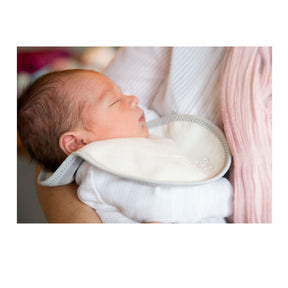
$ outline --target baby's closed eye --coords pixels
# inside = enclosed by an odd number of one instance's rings
[[[109,106],[111,106],[119,102],[120,101],[120,97],[119,99],[113,101]]]

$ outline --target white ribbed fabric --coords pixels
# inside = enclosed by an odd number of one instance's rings
[[[121,48],[114,59],[103,73],[114,81],[121,89],[123,93],[132,94],[136,95],[140,100],[140,104],[148,108],[150,107],[154,97],[160,88],[161,84],[167,76],[169,71],[172,49],[163,47],[128,47],[124,48]]]
[[[140,100],[140,104],[156,111],[161,116],[173,114],[181,114],[186,113],[191,114],[205,118],[215,123],[218,127],[223,128],[223,123],[221,113],[221,87],[220,83],[221,77],[222,62],[226,49],[221,47],[174,47],[173,49],[168,47],[153,47],[137,48],[129,47],[131,48],[120,49],[115,59],[104,72],[104,73],[120,86],[123,92],[136,95]]]
[[[203,185],[187,186],[151,185],[144,183],[129,180],[98,169],[84,161],[77,172],[76,181],[79,186],[78,192],[78,196],[80,200],[94,209],[104,223],[162,222],[163,223],[194,223],[217,222],[221,223],[225,222],[224,218],[232,214],[232,203],[233,193],[231,184],[227,179],[223,178]]]

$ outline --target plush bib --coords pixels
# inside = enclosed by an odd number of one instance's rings
[[[66,159],[52,175],[45,170],[42,170],[37,181],[42,185],[51,186],[64,185],[74,181],[74,176],[83,160],[87,161],[96,167],[113,174],[133,180],[145,182],[152,184],[171,185],[190,185],[203,184],[220,178],[226,173],[230,166],[231,162],[231,157],[228,146],[222,131],[211,122],[192,115],[171,115],[148,122],[147,126],[149,130],[149,138],[120,138],[97,141],[89,144],[77,151],[69,155]]]

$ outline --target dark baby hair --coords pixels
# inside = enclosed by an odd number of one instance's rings
[[[74,75],[80,71],[75,69],[62,71],[52,72],[41,77],[28,87],[21,96],[18,101],[17,114],[17,125],[19,136],[24,147],[33,159],[42,164],[47,169],[55,171],[67,156],[59,146],[59,139],[62,134],[80,125],[83,107],[80,102],[76,109],[72,102],[78,100],[69,96],[67,91],[63,88],[63,84]]]

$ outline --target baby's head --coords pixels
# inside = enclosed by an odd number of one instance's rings
[[[37,80],[23,93],[18,102],[18,129],[19,135],[24,147],[28,150],[32,158],[43,164],[47,169],[54,170],[63,162],[66,156],[79,149],[85,145],[95,141],[116,138],[139,137],[148,137],[148,130],[145,124],[144,112],[138,106],[138,98],[135,96],[127,96],[122,93],[120,89],[113,81],[101,74],[94,71],[77,69],[54,72],[48,74],[41,77]]]

